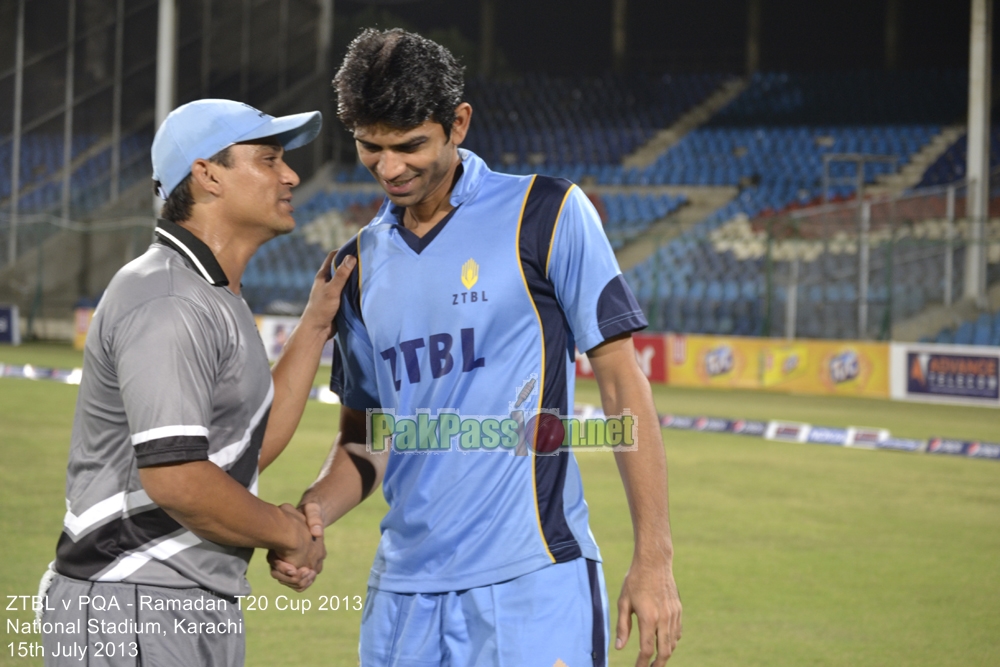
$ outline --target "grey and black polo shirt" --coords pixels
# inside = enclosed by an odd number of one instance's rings
[[[259,455],[273,395],[270,367],[252,314],[244,300],[227,288],[228,280],[208,246],[183,227],[161,219],[155,231],[157,238],[146,253],[121,269],[112,280],[95,313],[87,338],[69,457],[64,528],[57,549],[56,571],[66,576],[90,581],[123,582],[171,587],[202,587],[230,597],[249,593],[245,572],[253,549],[226,546],[203,540],[176,522],[142,490],[138,468],[208,459],[256,494]]]

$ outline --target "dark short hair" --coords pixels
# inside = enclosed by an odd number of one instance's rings
[[[181,223],[191,218],[194,201],[190,188],[191,172],[185,177],[168,196],[161,210],[160,217],[175,223]],[[208,159],[208,161],[222,166],[227,169],[232,167],[232,158],[230,150],[231,146],[223,149]],[[154,181],[154,193],[158,193],[160,186],[159,181]]]
[[[337,115],[350,131],[358,127],[381,125],[408,131],[430,119],[441,124],[447,137],[456,118],[455,109],[461,103],[464,86],[463,68],[447,49],[434,41],[397,28],[383,31],[368,29],[361,32],[349,45],[345,58],[333,81],[338,100]]]

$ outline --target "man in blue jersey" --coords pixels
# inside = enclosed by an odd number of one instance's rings
[[[388,195],[376,218],[340,251],[337,262],[356,256],[358,268],[344,291],[337,321],[337,351],[331,384],[342,400],[340,432],[321,475],[303,497],[301,504],[316,534],[362,501],[380,481],[388,504],[362,619],[360,653],[362,667],[607,665],[608,609],[598,548],[591,533],[576,459],[563,442],[563,421],[530,415],[572,415],[575,347],[587,352],[599,384],[605,413],[635,420],[636,447],[614,453],[627,494],[635,535],[635,553],[619,598],[616,648],[624,648],[637,617],[640,649],[637,664],[664,665],[681,635],[681,607],[673,577],[665,456],[650,388],[636,361],[630,334],[647,323],[621,274],[594,208],[579,188],[560,178],[511,176],[492,172],[479,157],[459,147],[469,130],[473,109],[462,101],[462,69],[441,45],[404,31],[366,31],[355,39],[335,80],[339,117],[354,134],[359,157]],[[306,573],[271,557],[274,577],[297,586]],[[533,454],[519,456],[527,439]],[[557,447],[542,456],[543,442]]]

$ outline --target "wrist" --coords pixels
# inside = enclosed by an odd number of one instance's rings
[[[636,542],[633,554],[633,561],[650,562],[663,562],[672,567],[673,551],[672,543],[668,540],[638,541]]]
[[[295,552],[302,549],[306,538],[309,538],[308,529],[304,524],[297,519],[298,511],[294,509],[289,505],[283,505],[278,508],[283,524],[283,528],[280,532],[280,544],[273,548],[277,551],[285,553]]]
[[[301,317],[296,331],[301,331],[306,336],[313,338],[320,339],[325,343],[329,338],[333,330],[333,320],[326,320],[323,316],[313,313],[308,304]]]
[[[326,519],[327,515],[326,509],[317,494],[307,491],[303,496],[297,507],[298,511],[305,515],[305,509],[306,505],[315,505],[318,509],[319,515],[323,522],[324,527],[328,525],[328,523]]]

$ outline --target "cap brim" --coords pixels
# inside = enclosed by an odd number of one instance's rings
[[[270,137],[277,139],[284,149],[291,150],[308,144],[318,136],[322,127],[322,114],[318,111],[315,111],[273,118],[237,140],[241,142]]]

